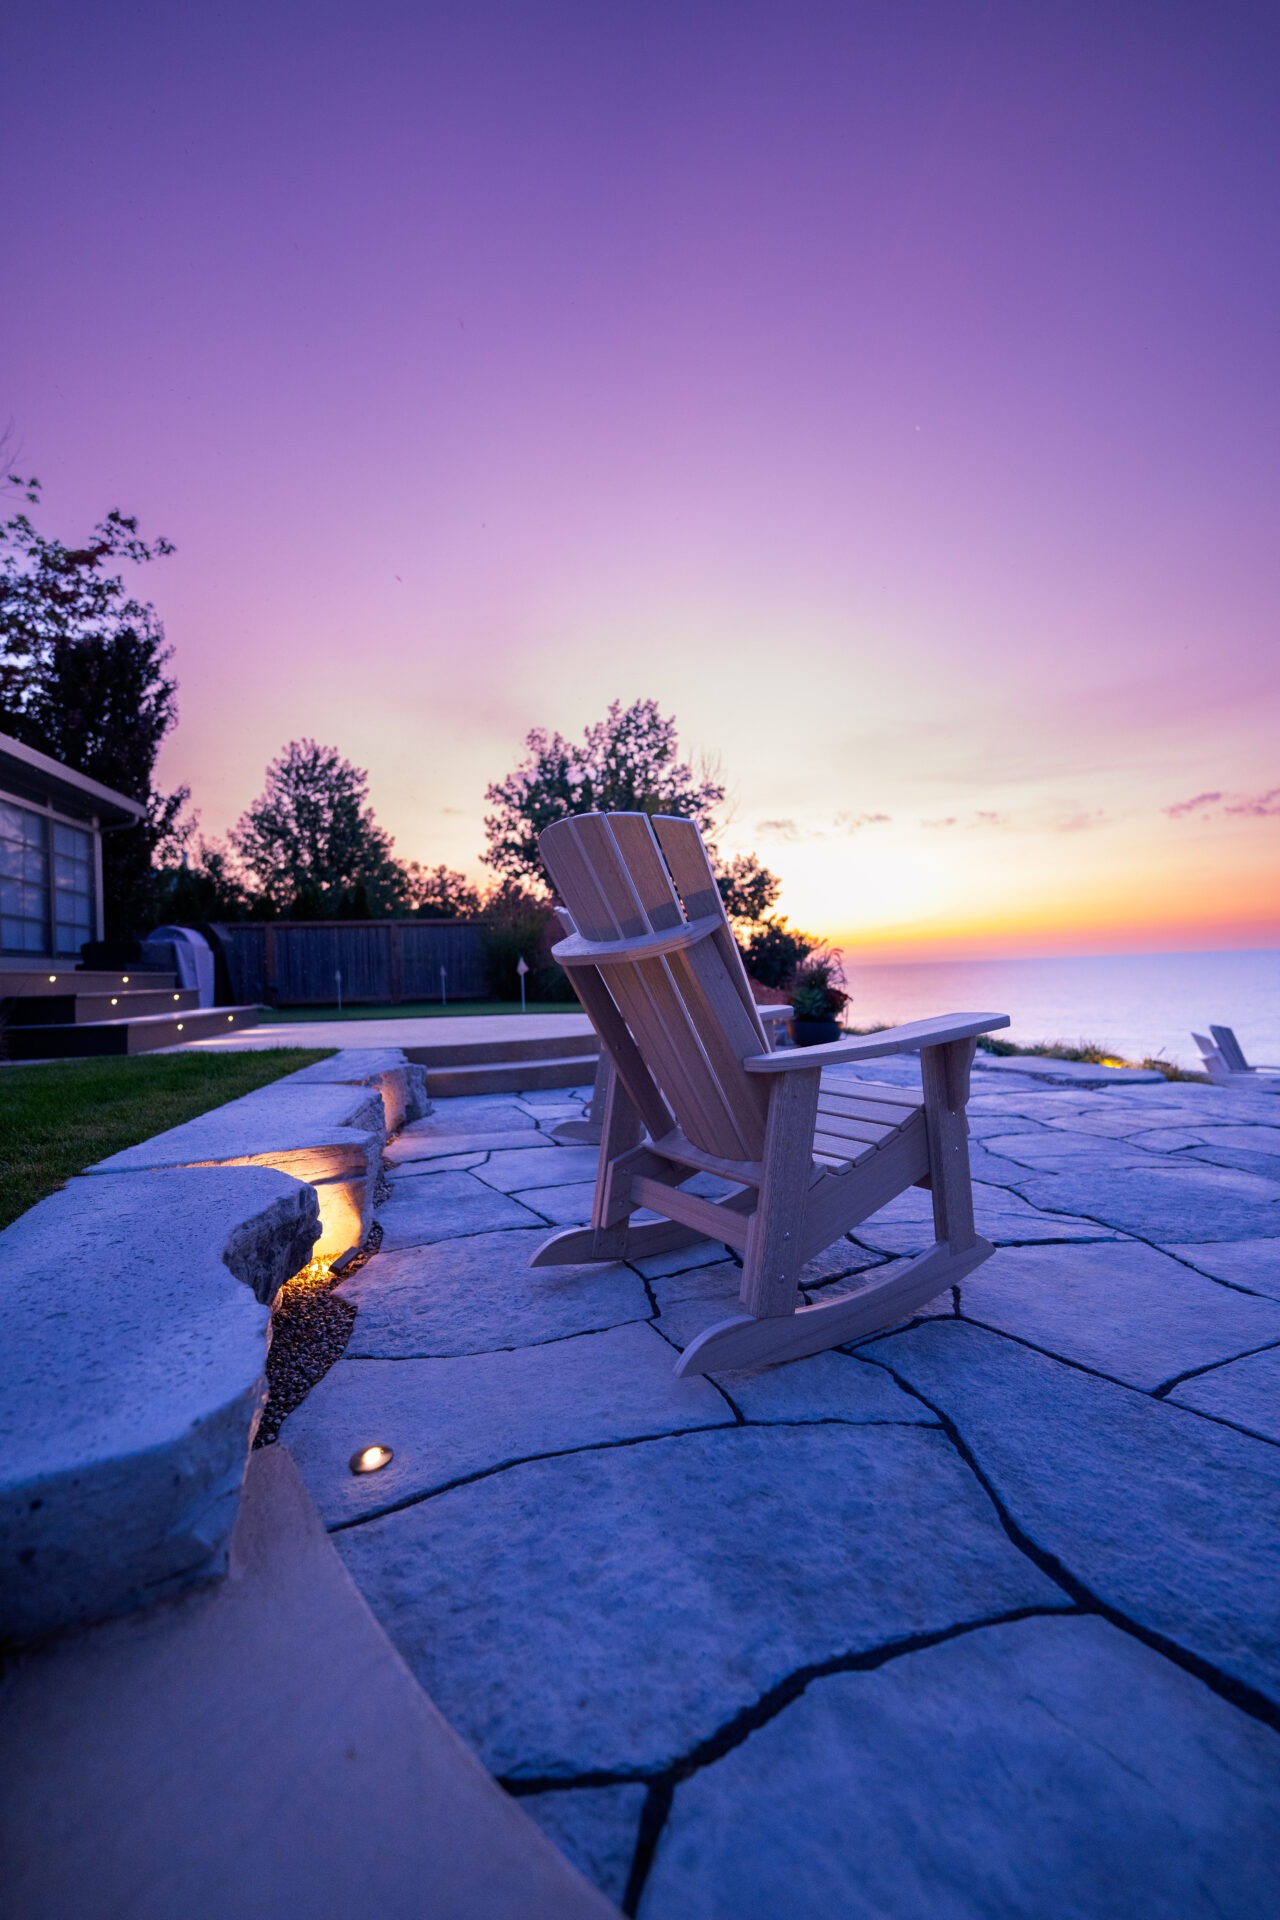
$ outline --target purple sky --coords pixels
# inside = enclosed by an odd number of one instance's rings
[[[1261,944],[1276,937],[1277,615],[1280,12],[1270,6],[935,4],[503,5],[67,5],[48,0],[6,14],[4,307],[0,315],[0,411],[47,490],[44,524],[77,539],[107,505],[136,512],[180,551],[145,577],[176,648],[183,714],[161,772],[190,783],[207,833],[230,826],[287,738],[311,733],[370,769],[374,803],[403,856],[476,869],[485,783],[509,771],[532,724],[576,732],[615,696],[656,695],[691,749],[720,755],[736,801],[726,847],[755,847],[786,879],[785,910],[871,954]]]

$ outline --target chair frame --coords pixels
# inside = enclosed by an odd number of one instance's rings
[[[640,1259],[709,1238],[742,1257],[741,1313],[708,1328],[685,1349],[674,1370],[684,1375],[798,1358],[897,1323],[978,1266],[994,1249],[975,1232],[965,1113],[976,1036],[1010,1024],[1002,1013],[956,1014],[806,1049],[770,1050],[697,828],[689,821],[622,813],[558,821],[540,837],[540,850],[559,895],[566,936],[552,951],[564,966],[613,1066],[604,1083],[599,1163],[590,1226],[555,1233],[534,1255],[531,1266]],[[936,1239],[928,1250],[836,1300],[801,1305],[798,1281],[804,1262],[914,1184],[931,1191]],[[823,1081],[824,1070],[910,1051],[920,1052],[923,1094],[850,1080]],[[695,1173],[713,1174],[739,1190],[713,1200],[682,1185]],[[632,1213],[645,1207],[663,1217],[633,1224]]]
[[[1211,1024],[1208,1037],[1195,1031],[1192,1035],[1201,1053],[1203,1066],[1210,1080],[1215,1084],[1264,1085],[1267,1091],[1280,1090],[1280,1067],[1263,1064],[1252,1064],[1247,1061],[1233,1028]]]

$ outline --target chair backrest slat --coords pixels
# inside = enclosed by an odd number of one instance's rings
[[[673,929],[688,920],[715,914],[721,923],[706,941],[671,954],[612,963],[589,976],[607,990],[648,1069],[687,1137],[703,1151],[728,1159],[755,1160],[762,1153],[767,1090],[740,1065],[745,1056],[767,1050],[761,1025],[742,997],[750,993],[696,828],[690,822],[668,821],[663,826],[693,835],[672,834],[680,870],[677,874],[646,815],[586,815],[556,823],[539,838],[548,873],[581,934],[590,939],[615,941]]]
[[[1233,1030],[1225,1026],[1211,1025],[1210,1032],[1216,1044],[1218,1051],[1227,1067],[1232,1071],[1247,1072],[1251,1070],[1238,1040]]]
[[[722,923],[716,942],[726,970],[749,1017],[753,1034],[759,1042],[758,1051],[768,1051],[768,1042],[737,944],[734,940],[700,833],[692,821],[669,816],[657,816],[653,822],[654,830],[690,918],[718,913]]]

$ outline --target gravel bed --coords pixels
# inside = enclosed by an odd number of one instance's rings
[[[337,1297],[333,1289],[367,1262],[381,1245],[382,1227],[376,1223],[360,1251],[342,1264],[341,1273],[323,1266],[307,1268],[282,1288],[272,1317],[272,1336],[266,1364],[268,1397],[253,1445],[260,1448],[276,1442],[282,1423],[345,1351],[356,1316],[356,1307]]]

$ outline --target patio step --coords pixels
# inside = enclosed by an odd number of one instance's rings
[[[134,1055],[225,1032],[229,1029],[256,1026],[262,1010],[254,1005],[226,1007],[179,1009],[170,1012],[86,1022],[8,1027],[4,1037],[5,1052],[10,1060]]]
[[[408,1057],[415,1063],[434,1068],[567,1059],[573,1057],[595,1057],[600,1047],[595,1032],[585,1032],[490,1039],[474,1038],[438,1043],[423,1043],[408,1050]]]
[[[512,1092],[583,1085],[593,1080],[599,1049],[598,1037],[591,1031],[526,1037],[514,1036],[489,1040],[478,1038],[405,1047],[406,1058],[427,1068],[427,1091],[431,1097]]]
[[[93,994],[117,994],[126,989],[143,989],[151,991],[173,990],[177,983],[173,972],[136,967],[125,970],[103,969],[82,969],[72,965],[53,962],[39,969],[0,967],[0,999]]]
[[[10,1000],[4,1010],[5,1018],[11,1027],[23,1027],[85,1024],[166,1013],[185,1013],[199,1008],[199,992],[195,989],[122,987],[116,992],[73,991],[26,995]]]
[[[499,1093],[589,1085],[594,1078],[598,1051],[561,1057],[505,1060],[482,1064],[427,1068],[427,1090],[430,1097]],[[409,1058],[416,1058],[415,1050],[408,1048]]]

